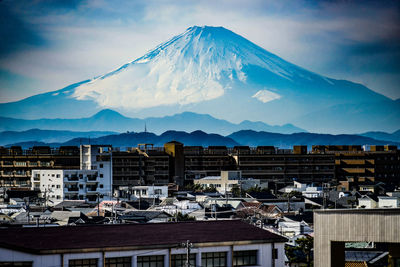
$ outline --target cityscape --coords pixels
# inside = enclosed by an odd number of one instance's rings
[[[3,41],[0,45],[0,266],[61,267],[152,267],[182,266],[351,267],[400,267],[400,66],[399,45],[400,37],[400,6],[398,1],[234,1],[54,1],[2,0],[0,4],[0,35]]]

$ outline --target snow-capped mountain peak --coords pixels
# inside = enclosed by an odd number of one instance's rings
[[[118,69],[93,80],[76,88],[73,97],[79,100],[94,100],[102,107],[115,108],[140,109],[166,105],[172,105],[176,104],[183,105],[205,101],[221,97],[231,87],[231,83],[236,82],[246,83],[247,74],[242,68],[247,65],[254,65],[266,69],[275,74],[289,80],[299,68],[270,53],[233,32],[222,27],[195,26],[189,28],[183,33],[174,37],[158,46],[143,56],[125,65]]]

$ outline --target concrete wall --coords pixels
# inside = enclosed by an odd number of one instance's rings
[[[322,210],[314,211],[314,266],[319,267],[337,267],[344,266],[344,242],[371,242],[394,243],[400,243],[400,209],[350,209],[346,210]]]

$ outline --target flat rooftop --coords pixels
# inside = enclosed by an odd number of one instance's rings
[[[0,247],[37,254],[64,253],[85,250],[95,251],[118,250],[171,247],[177,247],[179,243],[185,242],[189,240],[196,246],[205,246],[209,243],[240,244],[283,242],[287,239],[280,236],[248,224],[238,220],[212,221],[144,224],[97,225],[85,226],[72,226],[50,227],[28,228],[14,228],[0,229]]]

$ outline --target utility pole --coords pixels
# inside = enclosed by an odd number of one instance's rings
[[[182,246],[182,247],[186,248],[186,261],[185,266],[188,267],[190,266],[190,250],[193,246],[193,245],[188,239],[186,242],[181,244]]]
[[[97,216],[99,217],[100,216],[99,203],[99,193],[97,193]]]
[[[215,209],[215,220],[217,220],[217,200],[215,200],[215,207],[214,205]]]

